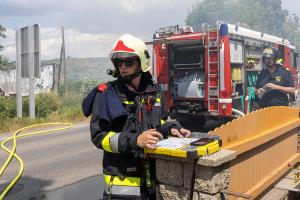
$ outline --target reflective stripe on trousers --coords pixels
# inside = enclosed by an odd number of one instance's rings
[[[134,177],[126,177],[124,178],[126,179],[122,180],[117,176],[112,177],[112,176],[104,174],[104,182],[105,184],[104,191],[109,194],[120,195],[130,195],[139,196],[141,195],[140,186],[140,178]]]
[[[106,184],[105,185],[104,190],[107,194],[120,195],[126,195],[141,196],[140,189],[140,187],[128,186],[118,186],[114,185],[110,186]]]

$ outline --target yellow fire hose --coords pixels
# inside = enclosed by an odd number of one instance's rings
[[[24,165],[22,159],[15,153],[16,149],[16,139],[18,138],[35,135],[39,134],[43,134],[57,131],[61,130],[70,129],[73,125],[70,123],[45,123],[41,124],[37,124],[25,127],[15,131],[12,137],[8,138],[1,142],[1,148],[5,150],[6,152],[10,154],[3,166],[1,167],[0,174],[0,178],[11,161],[13,157],[16,158],[20,165],[20,168],[18,174],[10,183],[6,188],[1,194],[0,196],[0,200],[3,200],[6,195],[10,190],[16,183],[18,181],[22,174],[24,169]],[[64,125],[67,127],[62,127],[54,129],[39,131],[37,131],[20,135],[17,135],[21,132],[25,130],[37,127],[45,126],[49,126],[50,125]],[[13,139],[13,146],[11,150],[6,147],[5,144]]]

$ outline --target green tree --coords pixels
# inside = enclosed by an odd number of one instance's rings
[[[8,59],[4,57],[4,56],[0,54],[0,70],[5,69],[8,67]],[[0,24],[0,38],[4,38],[6,37],[5,32],[6,29]],[[0,52],[3,48],[3,47],[0,43]]]
[[[296,46],[299,47],[300,43],[299,31],[300,27],[300,21],[299,17],[295,14],[293,14],[289,16],[288,17],[283,25],[286,32],[286,37],[289,38],[294,44],[296,41]]]
[[[191,25],[194,29],[199,31],[203,23],[215,24],[217,20],[235,24],[241,24],[249,28],[274,35],[287,38],[291,41],[293,41],[295,32],[299,30],[299,18],[294,14],[290,16],[288,11],[282,8],[281,0],[204,0],[195,4],[189,9],[188,14],[185,21],[187,25]]]

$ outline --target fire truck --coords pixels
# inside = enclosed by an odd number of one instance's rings
[[[204,24],[201,32],[193,32],[192,27],[179,27],[179,25],[160,28],[153,36],[153,64],[152,73],[164,93],[171,118],[176,118],[183,123],[192,119],[197,119],[197,124],[204,125],[207,118],[222,119],[231,119],[249,112],[255,109],[255,96],[254,89],[258,73],[263,69],[262,56],[263,50],[268,46],[273,46],[279,49],[280,53],[280,63],[291,72],[297,86],[297,60],[298,54],[295,47],[286,39],[267,34],[236,25],[217,22],[216,25],[210,25]]]

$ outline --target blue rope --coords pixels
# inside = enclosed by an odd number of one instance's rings
[[[244,96],[242,94],[240,97],[242,108],[243,113],[244,111]]]
[[[249,87],[247,88],[248,92],[248,98],[249,96],[248,103],[248,112],[250,112],[251,108],[251,102],[255,100],[255,88],[253,87]]]

